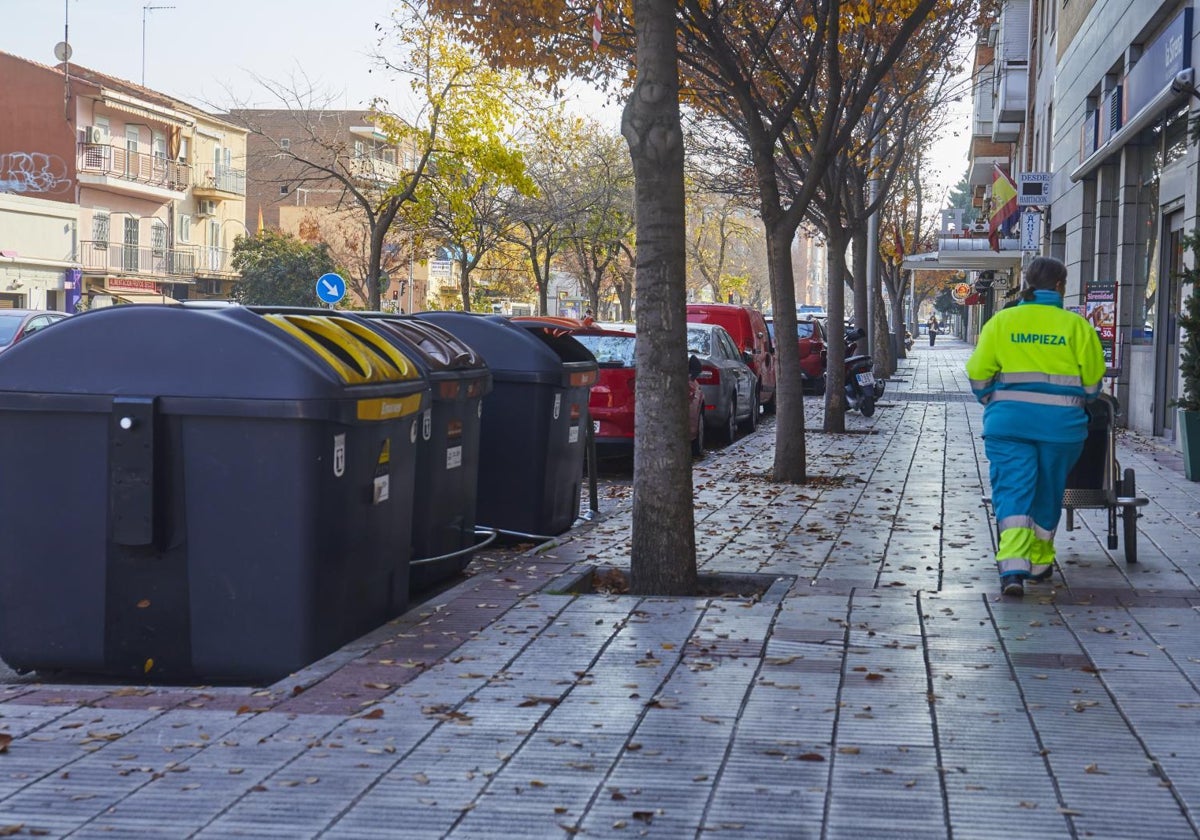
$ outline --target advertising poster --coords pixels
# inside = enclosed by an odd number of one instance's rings
[[[1110,370],[1118,367],[1116,332],[1117,290],[1116,283],[1112,281],[1094,281],[1088,285],[1085,297],[1084,315],[1097,331],[1104,353],[1106,365]]]

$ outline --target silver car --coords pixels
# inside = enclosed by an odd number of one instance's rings
[[[21,340],[67,317],[67,313],[39,310],[15,309],[0,309],[0,351],[6,350]]]
[[[714,430],[727,442],[733,442],[739,428],[748,433],[756,430],[759,410],[756,400],[757,380],[743,353],[739,352],[732,338],[723,327],[709,324],[689,323],[687,327],[687,339],[688,353],[697,357],[702,368],[697,379],[704,396],[706,425]]]

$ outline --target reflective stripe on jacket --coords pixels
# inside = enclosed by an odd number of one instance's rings
[[[1086,432],[1085,401],[1098,395],[1105,368],[1103,353],[1096,331],[1086,319],[1062,308],[1062,297],[1052,291],[1038,290],[1033,300],[997,312],[984,326],[966,368],[974,394],[986,406],[984,434],[998,434],[1042,440],[1061,441],[1080,439]]]

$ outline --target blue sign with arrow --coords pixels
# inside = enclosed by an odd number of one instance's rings
[[[321,301],[331,304],[335,304],[345,296],[346,288],[345,280],[339,275],[335,273],[326,273],[317,280],[316,287],[316,292]]]

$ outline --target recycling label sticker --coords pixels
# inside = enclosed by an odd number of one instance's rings
[[[560,417],[561,411],[562,395],[556,393],[553,406],[553,419],[556,420]]]
[[[342,477],[345,471],[346,457],[345,447],[346,443],[346,435],[343,433],[334,436],[333,461],[333,472],[336,477]]]
[[[460,467],[462,463],[462,452],[463,446],[457,446],[449,447],[446,452],[446,470],[453,469]]]
[[[429,441],[431,437],[432,427],[432,413],[431,409],[427,409],[423,414],[422,419],[422,440]]]

